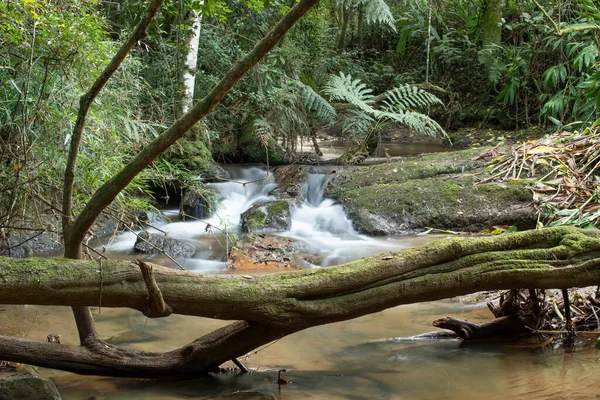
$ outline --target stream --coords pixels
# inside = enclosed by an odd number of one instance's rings
[[[206,399],[210,398],[257,399],[440,399],[521,398],[536,399],[559,398],[597,398],[597,384],[600,380],[600,351],[589,349],[574,352],[506,343],[477,343],[466,345],[454,340],[415,340],[410,336],[434,330],[430,323],[435,319],[450,315],[476,322],[488,321],[492,316],[483,304],[473,306],[447,300],[402,306],[348,321],[311,328],[281,339],[239,359],[248,367],[258,371],[244,376],[229,373],[183,382],[158,382],[150,380],[122,379],[83,376],[42,368],[37,372],[53,379],[65,400],[76,399]],[[231,273],[224,259],[229,244],[217,230],[207,230],[207,224],[229,233],[236,233],[241,213],[253,204],[274,199],[268,193],[276,186],[263,166],[229,167],[233,182],[210,184],[219,194],[221,201],[214,215],[204,221],[178,222],[177,210],[165,210],[165,217],[153,217],[154,233],[167,232],[169,236],[192,244],[196,250],[194,256],[175,260],[185,268],[202,273]],[[321,268],[386,251],[417,246],[432,240],[435,236],[404,236],[373,238],[358,234],[340,206],[322,196],[329,176],[320,172],[309,175],[305,185],[306,201],[292,208],[291,230],[277,234],[302,243],[307,251],[318,256],[319,263],[307,264],[307,268]],[[141,313],[127,309],[93,309],[99,333],[111,343],[148,351],[170,351],[228,323],[223,321],[177,315],[159,319],[147,319]],[[69,307],[24,306],[8,307],[8,311],[18,310],[26,338],[43,341],[50,332],[60,334],[62,343],[77,344],[78,338]],[[138,258],[132,251],[136,236],[125,232],[103,243],[112,258]],[[155,256],[151,261],[174,266],[174,262],[163,256]],[[289,384],[275,384],[278,369],[285,369],[283,376]],[[247,391],[255,394],[239,395],[236,391]]]

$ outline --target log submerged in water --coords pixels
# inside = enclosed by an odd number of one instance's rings
[[[197,374],[215,370],[222,362],[241,356],[263,344],[306,328],[353,318],[403,304],[435,300],[483,290],[529,288],[562,288],[600,284],[600,231],[560,227],[491,237],[443,239],[418,248],[391,252],[334,267],[268,275],[247,275],[209,276],[152,265],[153,277],[166,305],[175,313],[237,321],[174,351],[165,353],[150,353],[119,348],[95,338],[79,346],[55,345],[0,336],[0,359],[22,362],[87,374],[160,378],[191,378],[190,374]],[[138,266],[124,261],[91,261],[56,259],[17,259],[0,258],[0,303],[77,306],[127,307],[147,313],[150,309],[148,288]]]

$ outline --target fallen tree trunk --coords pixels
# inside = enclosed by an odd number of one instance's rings
[[[150,353],[119,348],[95,338],[82,338],[82,346],[58,345],[0,336],[0,359],[21,362],[88,374],[161,378],[191,378],[196,374],[215,370],[221,363],[244,354],[265,343],[309,327],[353,318],[403,304],[441,299],[482,290],[528,288],[562,288],[600,284],[600,232],[561,227],[492,237],[443,239],[418,248],[392,252],[334,267],[270,275],[230,275],[210,276],[175,270],[154,265],[143,275],[139,265],[121,261],[105,261],[100,264],[93,261],[58,259],[21,259],[0,258],[0,304],[26,304],[80,306],[129,307],[152,317],[175,313],[238,321],[215,331],[179,349],[165,353]]]

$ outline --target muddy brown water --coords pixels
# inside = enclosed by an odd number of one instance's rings
[[[241,359],[248,367],[258,371],[247,375],[224,374],[185,382],[168,382],[83,376],[42,368],[37,372],[55,381],[63,399],[145,399],[262,398],[257,395],[243,397],[237,392],[246,391],[277,399],[480,399],[484,397],[491,399],[519,398],[536,399],[562,398],[577,399],[598,398],[600,350],[590,349],[573,352],[556,351],[546,348],[523,348],[509,344],[480,344],[464,345],[455,340],[423,341],[389,338],[406,337],[432,330],[431,323],[436,318],[451,315],[481,323],[490,318],[489,311],[483,306],[468,306],[452,301],[434,302],[402,306],[349,321],[312,328],[281,339],[268,347]],[[139,313],[124,309],[94,309],[99,332],[112,343],[149,351],[169,351],[227,323],[222,321],[182,316],[172,316],[162,319],[147,319]],[[44,341],[49,333],[60,334],[62,343],[77,344],[77,334],[69,308],[62,307],[26,306],[24,310],[18,307],[21,324],[21,334],[30,339]],[[276,385],[277,370],[284,368],[287,385]]]

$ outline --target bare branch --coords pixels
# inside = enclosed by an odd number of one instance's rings
[[[150,318],[165,317],[172,313],[172,308],[164,301],[162,293],[155,280],[153,273],[152,265],[137,259],[134,263],[139,266],[148,291],[149,299],[149,308],[143,314]]]
[[[132,34],[115,55],[107,66],[93,84],[87,93],[80,98],[80,106],[76,122],[72,133],[69,153],[65,173],[63,193],[62,220],[66,246],[65,253],[72,253],[66,256],[73,257],[74,254],[79,254],[78,258],[81,252],[80,244],[76,245],[77,252],[71,252],[71,241],[67,240],[66,236],[69,235],[70,226],[72,221],[72,201],[74,186],[75,166],[88,112],[91,105],[99,93],[122,63],[137,42],[146,36],[146,30],[161,6],[163,0],[151,0],[144,16],[141,20]]]

